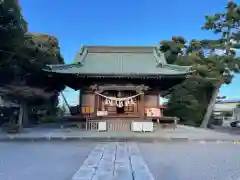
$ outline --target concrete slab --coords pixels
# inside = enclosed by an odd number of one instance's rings
[[[134,179],[135,180],[154,180],[154,178],[147,166],[144,160],[141,155],[139,150],[136,144],[134,143],[130,143],[128,148],[129,148],[130,161],[133,173]]]
[[[130,159],[128,151],[127,143],[124,143],[120,142],[119,144],[118,142],[117,149],[115,163],[114,179],[119,180],[123,179],[128,180],[132,180],[133,178],[132,172],[132,168],[130,163]]]
[[[99,163],[93,178],[93,180],[101,180],[106,179],[104,180],[109,180],[113,179],[114,169],[115,158],[116,150],[116,143],[108,143],[106,147],[102,157]]]
[[[86,160],[84,162],[80,169],[76,172],[72,178],[72,180],[92,180],[93,177],[95,173],[101,159],[103,155],[104,151],[106,147],[106,144],[98,144],[95,148],[90,154]]]

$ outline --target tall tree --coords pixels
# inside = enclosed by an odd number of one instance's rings
[[[0,47],[0,76],[3,78],[0,78],[0,94],[6,99],[18,102],[20,106],[19,122],[20,126],[24,120],[27,120],[28,105],[39,104],[48,102],[51,104],[56,105],[58,93],[64,86],[60,85],[54,78],[49,79],[42,71],[42,68],[47,64],[52,64],[65,63],[60,53],[58,41],[55,37],[44,34],[31,33],[27,32],[27,24],[22,15],[20,7],[17,0],[0,0],[0,38],[1,42]]]
[[[205,79],[214,80],[219,77],[219,72],[215,70],[217,66],[221,67],[214,61],[210,64],[208,59],[206,59],[205,54],[206,48],[202,45],[201,41],[193,40],[188,42],[182,37],[175,36],[170,40],[161,41],[160,50],[166,54],[166,58],[169,63],[180,65],[184,65],[191,66],[196,72],[193,76],[181,84],[173,88],[172,94],[169,101],[168,106],[166,113],[170,115],[174,115],[180,117],[181,121],[186,124],[199,125],[203,117],[204,110],[207,105],[209,96],[209,91],[213,90],[210,82]],[[195,118],[193,118],[193,114],[195,114]],[[209,69],[212,68],[212,70]]]
[[[228,2],[226,7],[226,11],[222,13],[216,13],[215,15],[209,16],[205,16],[206,21],[204,27],[203,25],[203,29],[210,30],[211,30],[215,33],[220,35],[220,37],[217,43],[213,41],[211,41],[215,43],[208,43],[209,45],[213,50],[218,49],[222,49],[224,54],[219,60],[223,62],[225,66],[225,71],[221,74],[229,77],[233,77],[232,72],[233,71],[238,72],[239,70],[239,66],[240,62],[238,58],[235,58],[236,54],[235,48],[239,47],[237,43],[238,39],[238,35],[240,31],[240,6],[235,3],[231,1],[229,2]],[[213,94],[202,122],[201,127],[206,128],[209,123],[210,118],[214,107],[221,83],[218,83],[213,92]]]
[[[185,86],[181,84],[182,92],[178,86],[178,91],[173,91],[169,104],[169,113],[176,113],[175,106],[182,104],[182,110],[189,109],[189,102],[197,100],[201,107],[208,107],[204,110],[200,107],[198,113],[201,109],[203,113],[205,111],[201,125],[204,128],[208,126],[210,117],[220,88],[223,83],[230,84],[233,77],[233,72],[239,72],[240,59],[236,55],[236,48],[239,48],[240,36],[239,25],[240,27],[240,8],[235,2],[228,2],[224,13],[217,13],[212,16],[205,16],[206,21],[202,29],[208,30],[212,30],[214,33],[219,34],[219,39],[215,40],[194,40],[187,42],[181,37],[173,37],[171,41],[162,41],[160,46],[162,51],[165,52],[168,62],[183,65],[191,65],[196,72],[195,76],[185,81]],[[182,100],[188,93],[192,94],[191,99],[186,102]],[[205,90],[199,88],[199,84],[205,84]],[[185,121],[191,121],[192,117],[184,117]],[[199,81],[200,78],[202,83],[193,84],[192,81]],[[199,116],[197,125],[199,125],[200,119],[201,117]],[[213,89],[210,88],[210,83]],[[186,87],[188,92],[186,94]],[[211,93],[209,94],[210,89]],[[206,99],[206,101],[202,100]]]
[[[209,99],[211,99],[217,95],[215,87],[219,87],[219,84],[224,83],[230,83],[232,78],[231,70],[237,70],[234,65],[238,65],[235,63],[239,63],[238,59],[233,54],[229,55],[223,54],[218,55],[215,48],[219,45],[221,47],[222,40],[215,41],[211,40],[192,40],[188,42],[182,37],[173,36],[172,40],[166,40],[161,42],[160,50],[164,52],[166,56],[167,62],[180,65],[190,65],[197,72],[184,82],[173,89],[171,97],[168,104],[168,108],[166,113],[180,117],[183,123],[199,126],[201,124],[204,114],[209,103]],[[214,101],[210,101],[211,104]]]

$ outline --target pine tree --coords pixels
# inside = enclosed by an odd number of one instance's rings
[[[206,127],[208,126],[210,117],[218,94],[219,89],[223,83],[230,84],[235,73],[239,72],[240,60],[236,55],[236,48],[239,48],[240,36],[239,29],[240,7],[235,3],[229,2],[226,7],[226,12],[222,13],[217,13],[213,16],[205,16],[206,21],[202,29],[211,30],[215,33],[219,34],[219,39],[215,40],[196,40],[194,39],[188,42],[181,36],[175,36],[170,40],[161,41],[160,46],[161,50],[165,53],[168,63],[171,63],[181,65],[190,65],[196,72],[192,77],[188,79],[182,84],[175,88],[175,91],[173,91],[168,105],[168,114],[173,114],[180,117],[183,123],[192,124],[197,126]],[[180,112],[189,112],[184,114]]]

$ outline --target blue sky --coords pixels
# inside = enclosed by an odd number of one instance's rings
[[[174,35],[180,35],[188,39],[217,38],[213,33],[201,30],[201,27],[204,22],[204,15],[223,11],[227,0],[200,0],[202,1],[186,0],[182,1],[178,0],[170,0],[166,1],[156,0],[104,0],[73,0],[69,1],[63,0],[20,0],[24,16],[29,24],[29,31],[45,33],[56,36],[60,43],[61,51],[67,63],[71,63],[76,53],[80,48],[81,45],[153,45],[158,44],[161,39],[169,39]],[[231,98],[235,98],[240,97],[240,76],[236,77],[231,85],[225,86],[221,89],[221,94]],[[65,92],[70,100],[74,101],[75,94],[69,91]]]

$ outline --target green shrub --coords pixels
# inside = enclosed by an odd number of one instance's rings
[[[42,117],[38,122],[40,124],[48,123],[52,123],[57,122],[58,118],[59,117],[53,116],[44,116],[46,117]]]

